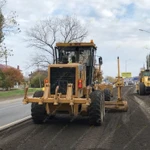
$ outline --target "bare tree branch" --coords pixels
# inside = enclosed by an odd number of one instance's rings
[[[41,21],[40,23],[36,25],[32,28],[26,32],[26,33],[28,37],[28,39],[26,41],[28,42],[28,46],[37,48],[38,49],[42,51],[46,52],[52,56],[53,59],[55,55],[54,50],[54,44],[56,41],[56,36],[58,29],[58,24],[56,24],[56,20],[53,20],[49,19],[47,20]]]
[[[39,52],[43,52],[45,53],[39,56],[38,54],[33,60],[32,58],[33,64],[40,63],[41,63],[45,64],[50,63],[50,58],[51,56],[52,63],[56,62],[55,61],[55,48],[54,44],[58,41],[58,37],[62,42],[68,43],[69,42],[77,42],[81,41],[86,37],[88,32],[87,31],[85,27],[81,24],[79,20],[78,20],[74,17],[67,16],[63,18],[49,18],[45,20],[41,21],[31,28],[26,32],[27,38],[25,41],[27,42],[29,47],[33,47],[39,50],[41,51]],[[44,57],[44,54],[49,56],[50,56],[50,57]]]
[[[76,42],[81,41],[86,37],[88,33],[85,27],[81,25],[80,21],[78,20],[74,17],[66,16],[65,18],[61,19],[60,20],[60,32],[63,38],[62,40],[67,43],[72,42]]]

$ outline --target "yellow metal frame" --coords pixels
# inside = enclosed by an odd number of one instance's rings
[[[63,103],[72,105],[77,104],[84,104],[89,105],[91,101],[89,97],[90,92],[91,94],[92,89],[89,87],[85,88],[87,89],[86,98],[76,98],[71,94],[72,92],[72,86],[73,86],[72,84],[68,84],[67,89],[67,94],[63,96],[63,95],[60,94],[62,93],[58,93],[59,86],[56,87],[55,91],[55,95],[50,95],[50,85],[48,82],[45,86],[44,94],[43,97],[39,98],[33,97],[35,98],[29,98],[27,95],[28,88],[26,88],[23,103],[26,104],[30,102],[32,103],[33,102],[39,103],[39,105],[45,103],[54,103],[52,104],[57,105]]]
[[[118,75],[117,79],[116,86],[118,90],[118,99],[115,101],[105,101],[105,108],[108,109],[114,110],[118,111],[116,110],[121,111],[127,111],[128,109],[128,105],[127,101],[123,100],[122,97],[121,93],[121,89],[124,85],[124,83],[122,77],[120,75],[120,66],[119,57],[117,58],[118,70]]]
[[[23,102],[24,104],[31,103],[38,103],[39,105],[46,104],[46,108],[47,114],[53,114],[58,110],[66,110],[71,114],[75,115],[75,116],[79,114],[78,107],[80,104],[82,105],[81,110],[81,114],[83,115],[87,115],[87,108],[90,104],[91,102],[91,98],[90,100],[89,95],[92,91],[91,87],[88,86],[86,89],[86,98],[76,98],[76,97],[72,95],[73,85],[74,84],[68,84],[67,89],[67,94],[65,95],[60,94],[62,93],[58,93],[59,87],[58,85],[55,90],[55,95],[50,95],[50,85],[48,82],[46,85],[45,83],[45,88],[44,92],[43,97],[39,98],[39,97],[30,98],[27,96],[28,86],[25,90],[25,94]],[[67,106],[71,105],[70,106],[70,107]],[[68,105],[65,105],[66,104]]]
[[[83,46],[87,47],[91,47],[89,46],[97,48],[96,47],[96,46],[91,39],[91,42],[81,42],[67,43],[56,43],[56,47],[78,47],[76,46],[85,47]]]

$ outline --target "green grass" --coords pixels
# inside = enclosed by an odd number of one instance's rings
[[[13,90],[5,91],[0,91],[0,98],[7,98],[17,96],[23,96],[24,94],[24,89],[11,89]],[[29,88],[28,90],[28,94],[31,94],[38,90],[42,90],[39,88]]]

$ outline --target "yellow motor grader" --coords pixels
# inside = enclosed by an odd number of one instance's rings
[[[139,95],[144,95],[148,93],[150,93],[150,70],[147,69],[145,70],[146,69],[142,70],[141,71],[139,75],[139,80],[137,84],[136,85],[136,90]]]
[[[43,123],[48,116],[54,115],[58,113],[67,113],[74,116],[82,115],[85,116],[85,115],[89,117],[89,121],[90,125],[102,125],[105,114],[105,99],[104,90],[101,90],[102,86],[99,84],[94,82],[95,77],[100,81],[101,75],[101,71],[97,72],[97,77],[95,75],[95,62],[96,46],[91,39],[91,42],[83,43],[85,42],[79,43],[56,43],[55,52],[55,64],[50,64],[48,68],[48,77],[46,81],[45,79],[45,84],[44,91],[36,91],[33,96],[29,98],[27,95],[28,88],[25,89],[25,94],[23,104],[32,103],[31,108],[31,113],[34,123]],[[102,59],[100,56],[99,61],[99,69],[102,64]],[[119,104],[113,103],[114,107],[117,108]],[[107,107],[111,108],[110,105]]]

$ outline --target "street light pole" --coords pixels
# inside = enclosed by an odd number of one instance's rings
[[[149,60],[150,58],[149,54],[150,55],[149,53],[148,55],[148,70],[150,67],[149,63],[150,65],[150,60]]]
[[[126,59],[128,60],[125,60],[125,72],[127,72],[127,68],[128,62],[130,59]]]
[[[149,68],[150,70],[150,53],[148,53],[148,55],[146,57],[147,61],[146,59],[147,66],[146,64],[148,70]],[[146,47],[145,49],[150,50],[150,49]]]
[[[147,64],[148,62],[147,66],[147,69],[150,69],[150,53],[149,53],[147,58],[148,58]]]
[[[149,53],[147,58],[148,58],[147,64],[148,62],[147,66],[147,69],[150,69],[150,53]],[[140,31],[150,33],[150,31],[145,30],[141,29],[138,30]],[[146,49],[150,50],[147,48],[146,48]]]
[[[127,60],[125,60],[125,72],[127,72]]]

